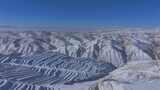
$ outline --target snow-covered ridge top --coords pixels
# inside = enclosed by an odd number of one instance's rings
[[[8,31],[4,32],[0,32],[0,54],[4,54],[6,55],[14,53],[21,54],[21,56],[26,56],[49,51],[53,52],[57,52],[65,54],[69,56],[78,57],[85,57],[95,59],[99,61],[101,61],[110,62],[116,66],[120,66],[129,61],[136,60],[141,60],[146,59],[144,60],[160,59],[159,55],[160,45],[160,32],[141,32],[143,33],[135,32],[115,32],[117,33],[111,32],[103,32],[99,31],[91,32],[60,32],[38,31],[27,31],[19,32]]]

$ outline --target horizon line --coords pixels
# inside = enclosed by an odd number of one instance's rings
[[[85,27],[79,27],[63,26],[26,26],[10,25],[0,25],[0,31],[110,31],[114,30],[113,31],[125,29],[129,29],[138,30],[142,29],[149,30],[153,30],[157,29],[155,30],[160,30],[160,26],[155,27],[153,26],[154,27],[147,26],[149,27],[145,27],[143,26],[144,27],[136,26],[138,27],[134,26],[135,27],[131,26],[133,27],[129,26],[99,26],[89,27],[91,26]]]

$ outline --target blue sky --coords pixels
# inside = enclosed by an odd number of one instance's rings
[[[147,26],[160,26],[160,0],[0,0],[0,25],[8,25],[29,26],[79,26],[81,27],[86,26]]]

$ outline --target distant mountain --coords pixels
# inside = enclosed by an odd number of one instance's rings
[[[32,31],[28,31],[24,32],[1,32],[0,35],[0,54],[4,54],[6,55],[14,53],[21,54],[21,56],[26,56],[44,52],[48,51],[53,52],[57,52],[68,55],[68,56],[79,57],[85,57],[95,59],[99,61],[101,61],[110,62],[116,66],[120,66],[129,61],[136,60],[144,60],[159,59],[159,43],[160,45],[159,36],[159,32],[121,32],[117,31],[113,32],[103,32],[105,31],[99,32],[56,32],[38,31],[40,32]]]

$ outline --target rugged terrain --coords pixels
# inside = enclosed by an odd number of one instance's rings
[[[35,90],[36,85],[40,85],[37,89],[44,90],[50,90],[50,84],[53,85],[55,90],[70,90],[70,88],[76,88],[78,85],[80,90],[90,90],[135,90],[134,87],[140,87],[133,83],[140,83],[143,81],[156,80],[160,78],[159,71],[160,47],[160,31],[105,31],[83,32],[57,32],[37,31],[13,32],[9,32],[0,32],[0,51],[1,57],[0,66],[2,70],[0,70],[0,81],[1,85],[0,88],[5,88],[5,85],[10,85],[11,88],[23,90]],[[48,77],[44,78],[46,74],[38,77],[43,77],[43,81],[34,80],[35,82],[31,81],[33,80],[19,82],[20,79],[27,77],[25,74],[31,72],[37,74],[43,72],[45,69],[47,73],[51,74],[49,71],[47,72],[48,68],[51,69],[61,70],[62,69],[61,74],[66,74],[66,77],[61,77],[57,76],[53,77]],[[73,74],[69,74],[64,73],[63,69],[67,69],[69,73],[71,72],[70,69],[71,69]],[[78,70],[80,76],[75,77],[77,73],[76,70]],[[56,82],[55,77],[64,79],[62,80],[57,80]],[[54,67],[47,66],[49,63],[53,64]],[[82,66],[78,66],[78,62],[82,62]],[[59,54],[56,57],[54,54],[55,52]],[[4,72],[3,70],[10,71],[10,75],[9,72]],[[51,61],[60,60],[54,63]],[[52,52],[50,57],[50,53],[45,52]],[[55,80],[54,83],[50,80]],[[20,76],[24,74],[23,78]],[[21,71],[26,70],[24,73]],[[35,71],[40,70],[38,73]],[[68,59],[70,62],[68,65]],[[39,82],[40,84],[34,84]],[[40,56],[35,57],[39,54]],[[68,66],[73,64],[73,66]],[[108,75],[109,71],[111,73]],[[22,87],[27,87],[23,89]],[[35,62],[31,63],[28,62]],[[113,69],[118,68],[115,70]],[[40,89],[41,84],[42,86]]]

